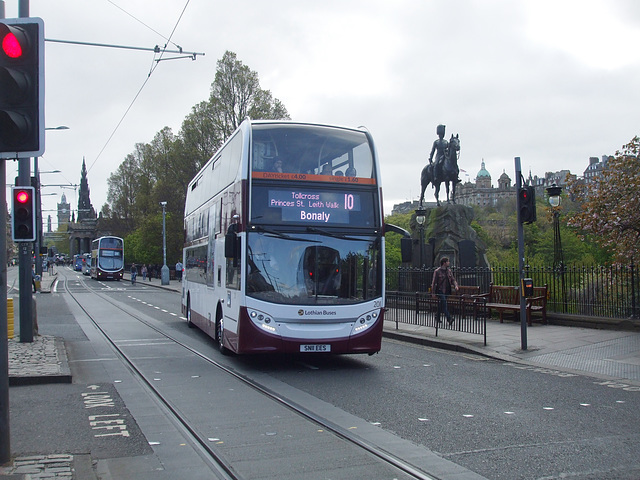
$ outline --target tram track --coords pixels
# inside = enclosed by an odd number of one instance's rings
[[[269,388],[200,351],[145,319],[142,314],[135,313],[126,308],[119,302],[102,293],[90,288],[86,283],[86,278],[79,283],[85,290],[151,330],[173,345],[185,350],[194,356],[272,401],[280,405],[309,422],[326,431],[330,432],[338,438],[376,458],[378,461],[402,472],[406,478],[422,480],[437,480],[442,478],[427,473],[410,463],[366,440],[351,433],[348,428],[343,427]],[[230,464],[221,452],[211,444],[211,439],[197,430],[187,416],[156,385],[153,379],[138,367],[132,357],[118,343],[83,304],[66,280],[63,289],[74,301],[100,333],[122,362],[128,367],[132,374],[171,418],[174,423],[200,454],[217,478],[239,480],[246,478]]]

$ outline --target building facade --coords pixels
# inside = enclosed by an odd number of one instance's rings
[[[468,181],[458,186],[456,192],[456,203],[468,206],[476,205],[482,207],[494,206],[502,199],[515,198],[516,194],[515,187],[511,185],[511,180],[504,170],[498,180],[498,188],[492,187],[492,177],[486,168],[484,160],[482,160],[480,169],[475,179],[475,183]]]
[[[600,160],[598,157],[589,157],[589,164],[583,173],[585,183],[591,183],[606,167],[608,161],[610,157],[606,155],[602,155]]]

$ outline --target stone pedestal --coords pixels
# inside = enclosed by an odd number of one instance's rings
[[[426,216],[423,236],[431,247],[428,251],[433,257],[424,263],[428,265],[439,266],[441,257],[448,256],[453,267],[488,267],[488,262],[486,258],[486,247],[471,225],[474,213],[473,208],[462,205],[446,204],[439,207],[431,208],[425,208]],[[412,223],[413,236],[419,241],[420,233],[414,216]],[[419,259],[415,258],[413,263],[416,267]]]

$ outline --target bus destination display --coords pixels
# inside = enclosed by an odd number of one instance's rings
[[[329,191],[294,189],[269,189],[268,196],[268,209],[281,208],[281,220],[285,222],[337,224],[348,224],[350,220],[350,212],[361,212],[361,201],[360,194],[342,190],[333,192]]]

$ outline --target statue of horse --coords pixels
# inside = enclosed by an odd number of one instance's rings
[[[435,188],[435,197],[438,205],[440,207],[439,194],[441,183],[445,183],[447,195],[447,203],[455,203],[455,194],[456,184],[460,182],[458,177],[459,173],[459,169],[457,164],[460,148],[459,135],[452,135],[446,150],[441,172],[436,173],[436,168],[434,164],[430,163],[423,168],[421,175],[421,187],[420,206],[423,202],[425,189],[431,183]],[[450,198],[450,183],[452,192]]]
[[[434,173],[433,175],[434,166],[432,163],[428,163],[423,169],[421,173],[421,193],[419,203],[421,207],[423,203],[425,190],[428,185],[433,182]]]

